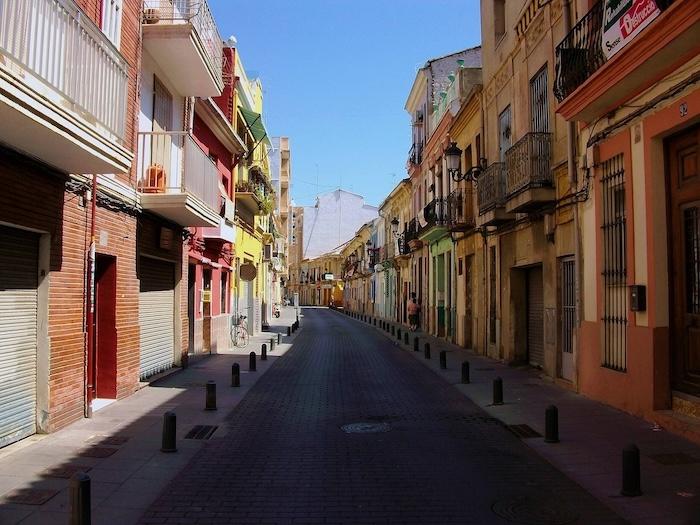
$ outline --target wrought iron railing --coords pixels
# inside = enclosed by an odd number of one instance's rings
[[[144,0],[144,24],[157,24],[190,23],[201,41],[205,50],[206,59],[210,68],[215,71],[221,81],[223,62],[223,42],[208,4],[206,0]]]
[[[447,199],[441,198],[435,198],[426,205],[423,212],[424,219],[427,223],[425,227],[428,228],[437,225],[441,225],[447,223]]]
[[[447,201],[448,223],[451,227],[465,227],[474,226],[475,222],[472,195],[473,195],[471,185],[464,188],[459,188],[455,190],[448,196]]]
[[[554,87],[554,93],[560,103],[582,84],[605,63],[606,59],[602,49],[603,1],[596,4],[572,29],[559,44],[556,49],[556,77]]]
[[[552,146],[552,134],[531,132],[527,134],[506,151],[506,194],[509,196],[529,188],[546,187],[552,186],[553,182],[551,166]]]
[[[422,158],[423,144],[421,143],[414,143],[409,151],[408,162],[413,165],[418,165],[422,162]]]
[[[219,173],[215,164],[202,150],[186,131],[179,132],[142,132],[138,133],[137,166],[138,188],[143,193],[191,193],[216,212],[220,210],[221,197],[219,189]]]
[[[79,8],[73,0],[0,0],[0,52],[17,61],[21,67],[57,93],[63,98],[62,104],[66,104],[79,114],[86,114],[100,126],[123,141],[125,132],[128,64],[102,31]]]
[[[414,218],[409,221],[406,229],[403,234],[404,242],[407,246],[410,241],[418,239],[418,221]]]
[[[504,206],[506,191],[506,182],[505,163],[500,162],[489,165],[477,181],[477,201],[480,215],[492,209]]]

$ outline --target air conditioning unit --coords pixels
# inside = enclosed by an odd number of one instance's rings
[[[266,261],[270,261],[272,256],[272,246],[273,245],[269,244],[263,246],[263,260]]]
[[[227,221],[233,223],[235,219],[235,205],[233,201],[227,198],[225,198],[223,203],[221,216]]]

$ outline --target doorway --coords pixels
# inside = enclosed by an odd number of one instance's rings
[[[674,389],[694,395],[700,395],[700,165],[700,126],[696,126],[668,139],[666,144],[667,162],[667,182],[669,190],[669,274],[671,319],[672,383]]]
[[[543,281],[542,266],[538,266],[527,269],[526,273],[526,286],[527,308],[526,318],[527,328],[527,352],[529,364],[536,367],[542,368],[544,364],[544,328]]]
[[[195,324],[195,294],[196,272],[196,265],[190,263],[188,266],[188,354],[190,355],[194,354]]]
[[[97,254],[95,262],[95,323],[93,356],[89,365],[89,385],[88,389],[93,405],[93,410],[97,410],[106,404],[100,400],[112,400],[117,398],[117,344],[116,321],[116,277],[117,273],[115,257]]]

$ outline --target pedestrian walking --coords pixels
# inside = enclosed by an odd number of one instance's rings
[[[407,310],[409,321],[411,331],[415,331],[418,329],[419,319],[420,306],[417,302],[415,293],[411,293],[411,299],[407,306]]]

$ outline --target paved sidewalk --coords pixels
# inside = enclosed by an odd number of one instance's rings
[[[283,308],[281,319],[273,319],[270,330],[252,338],[248,346],[192,359],[188,368],[170,375],[94,413],[93,418],[81,420],[53,434],[33,436],[0,450],[0,524],[68,524],[70,510],[68,484],[70,475],[75,471],[86,470],[92,481],[93,524],[127,524],[135,522],[163,489],[204,445],[207,441],[184,439],[186,433],[195,425],[218,425],[214,436],[224,436],[229,430],[226,417],[257,381],[279,357],[288,351],[300,332],[286,337],[287,327],[296,319],[294,308]],[[160,453],[163,414],[167,411],[175,411],[177,415],[177,454]],[[205,384],[209,379],[217,382],[217,411],[204,411]],[[269,341],[275,331],[282,333],[282,341],[268,357],[267,361],[260,361],[261,343]],[[241,388],[231,388],[231,365],[236,362],[241,366]],[[248,357],[251,350],[257,353],[257,372],[248,372]],[[26,498],[27,504],[17,503],[19,496]]]
[[[409,346],[402,343],[383,330],[375,329],[453,385],[468,398],[507,425],[526,424],[544,436],[544,415],[546,407],[553,404],[558,407],[560,444],[546,444],[542,437],[522,440],[527,445],[621,516],[633,523],[643,525],[700,525],[700,447],[645,421],[557,386],[528,367],[512,367],[423,333],[409,333]],[[629,443],[637,444],[641,452],[642,497],[630,498],[620,496],[621,482],[621,450]],[[504,386],[504,405],[492,406],[492,380],[501,376]],[[470,361],[471,384],[461,385],[461,362]],[[447,352],[447,370],[440,370],[439,353],[442,349]],[[431,344],[431,360],[424,359],[424,342]],[[419,337],[419,352],[413,352],[413,339]],[[354,319],[359,326],[368,327],[367,323]]]

